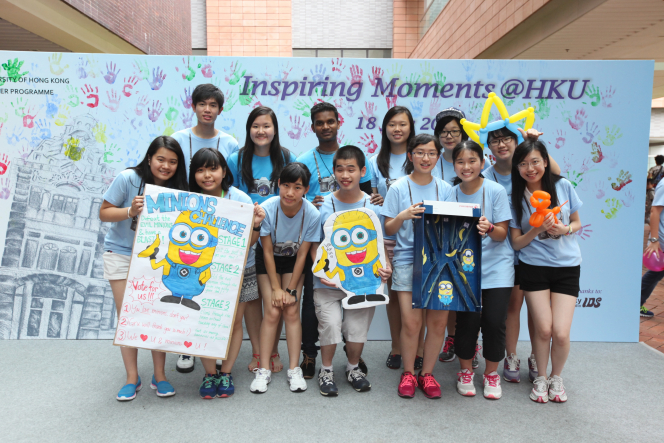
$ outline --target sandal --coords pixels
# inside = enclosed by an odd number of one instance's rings
[[[423,357],[417,356],[414,362],[414,369],[418,370],[422,369],[423,365]]]
[[[279,370],[275,370],[274,360],[275,358],[279,358],[280,360],[280,355],[277,353],[276,353],[270,356],[270,362],[271,370],[273,373],[277,373],[282,371],[283,369],[283,362],[280,369]]]
[[[256,369],[260,367],[260,359],[259,361],[260,355],[258,354],[252,354],[252,361],[248,366],[248,368],[249,372],[253,372]],[[253,362],[253,360],[256,360],[256,362],[255,366],[252,366]]]
[[[389,354],[386,363],[387,367],[391,369],[399,369],[401,366],[402,359],[400,354]]]

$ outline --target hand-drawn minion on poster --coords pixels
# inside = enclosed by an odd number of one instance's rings
[[[451,281],[441,281],[439,284],[439,292],[438,296],[439,300],[444,304],[442,305],[448,306],[452,302],[453,298],[453,287]]]
[[[168,251],[165,258],[157,262],[156,257],[159,250],[160,241],[159,234],[153,244],[137,255],[141,258],[149,257],[153,269],[163,268],[162,282],[172,293],[161,298],[160,302],[180,304],[195,310],[200,310],[200,305],[192,299],[204,291],[206,282],[211,278],[210,268],[218,241],[218,227],[205,225],[192,221],[192,211],[182,211],[169,231]]]
[[[384,251],[383,235],[380,221],[374,212],[367,209],[361,208],[356,210],[340,211],[329,217],[324,226],[324,232],[325,236],[318,249],[313,271],[314,275],[333,282],[348,295],[342,302],[344,309],[359,309],[388,303],[388,299],[384,294],[384,284],[381,279],[378,271],[387,263]]]
[[[474,261],[474,254],[472,250],[470,249],[465,249],[462,254],[462,260],[463,262],[462,267],[465,272],[473,272],[475,266]]]

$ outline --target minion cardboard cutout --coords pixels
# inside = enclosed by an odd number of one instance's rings
[[[378,216],[370,209],[360,208],[352,210],[336,212],[326,221],[323,229],[325,236],[318,249],[313,270],[314,275],[332,281],[348,295],[342,302],[344,309],[358,309],[389,303],[385,291],[385,285],[379,276],[378,269],[384,268],[387,262],[385,258],[382,228]]]

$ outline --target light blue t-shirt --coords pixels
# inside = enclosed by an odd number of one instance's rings
[[[513,250],[508,241],[495,241],[487,234],[482,240],[482,256],[481,265],[482,269],[481,280],[481,289],[487,289],[513,287],[514,281]],[[485,179],[480,189],[471,195],[464,194],[458,185],[453,188],[447,201],[480,204],[484,201],[484,216],[493,224],[511,220],[512,216],[506,191],[500,184]]]
[[[458,176],[455,174],[453,163],[449,162],[444,159],[443,155],[440,155],[432,172],[432,176],[436,177],[446,182],[451,186],[453,186],[454,179]]]
[[[304,198],[303,203],[300,209],[292,218],[285,215],[281,207],[279,196],[274,196],[264,201],[261,205],[267,214],[262,224],[260,236],[270,236],[274,247],[279,246],[284,247],[288,247],[287,241],[300,244],[303,242],[318,242],[321,236],[320,213],[314,205]],[[278,256],[282,256],[285,254],[275,252],[274,255]],[[289,254],[290,257],[296,254]]]
[[[440,201],[446,201],[449,195],[451,188],[449,184],[436,177],[427,185],[421,186],[413,182],[409,176],[394,183],[390,188],[385,199],[382,209],[382,215],[390,218],[394,218],[401,212],[413,204],[421,202],[425,200]],[[397,266],[413,264],[413,247],[414,243],[413,220],[404,221],[396,236],[396,244],[394,250],[393,266]]]
[[[332,182],[336,183],[334,176],[333,159],[335,152],[327,154],[314,148],[300,155],[296,160],[307,166],[311,172],[310,187],[306,197],[311,203],[317,195],[325,196],[329,194],[332,190],[321,191],[320,182],[325,187],[329,187]],[[365,155],[365,161],[366,171],[365,176],[361,178],[360,183],[370,182],[372,177],[372,172]]]
[[[509,205],[511,210],[512,201],[511,200],[512,188],[511,173],[505,176],[495,171],[494,165],[492,165],[482,172],[482,173],[486,179],[490,180],[499,184],[503,186],[507,193]],[[514,265],[518,265],[518,251],[514,251]],[[508,231],[507,242],[511,245],[511,236]]]
[[[580,265],[582,260],[576,235],[552,237],[545,231],[536,236],[531,243],[519,251],[519,259],[525,263],[537,266],[560,267],[568,267]],[[571,183],[563,178],[555,184],[559,205],[568,200],[558,215],[558,220],[566,225],[570,224],[570,215],[578,211],[583,204],[576,193]],[[529,203],[530,194],[526,192],[524,196],[526,201],[522,201],[523,213],[522,220],[518,221],[512,207],[512,220],[509,227],[521,229],[522,233],[528,233],[532,228],[528,220],[535,210]]]
[[[655,195],[651,206],[664,206],[664,180],[660,180],[658,184],[655,189]],[[664,243],[664,210],[660,216],[659,227],[659,238],[660,248]]]
[[[201,149],[208,147],[219,150],[227,161],[234,152],[239,150],[238,142],[231,136],[221,131],[215,137],[208,139],[200,138],[193,134],[192,128],[188,128],[176,132],[171,136],[177,140],[181,147],[184,154],[187,176],[189,176],[189,167],[191,158]]]
[[[371,204],[369,196],[365,194],[364,198],[355,203],[350,204],[341,202],[331,194],[329,194],[324,197],[324,201],[320,208],[320,222],[319,241],[323,240],[325,234],[323,228],[328,218],[335,212],[361,208],[365,208],[373,211],[379,218],[382,231],[384,232],[384,217],[381,216],[381,207]],[[319,277],[314,276],[314,289],[320,289],[324,288],[329,289],[333,289],[321,283]]]
[[[406,153],[397,155],[390,153],[390,161],[389,178],[384,177],[378,168],[377,161],[377,155],[372,157],[369,161],[372,172],[372,177],[371,182],[372,188],[377,188],[379,194],[385,198],[390,186],[399,179],[407,175],[403,167],[407,157]],[[391,236],[384,236],[384,239],[395,240],[396,235]]]
[[[250,197],[245,193],[235,187],[231,186],[228,192],[223,198],[228,198],[233,201],[236,201],[249,204],[253,207],[253,203]],[[255,265],[255,252],[253,247],[250,247],[245,268],[249,268]],[[253,226],[250,227],[253,228]],[[253,236],[253,230],[252,233]]]
[[[130,207],[133,200],[138,194],[142,181],[134,169],[126,169],[117,175],[108,189],[103,196],[104,200],[119,208],[125,208]],[[131,228],[132,219],[131,218],[118,222],[112,223],[110,228],[105,237],[104,246],[104,251],[111,251],[120,255],[131,256],[131,254],[135,232]]]
[[[273,169],[270,156],[264,157],[253,155],[252,164],[252,172],[254,179],[254,184],[249,188],[242,178],[239,163],[239,150],[227,158],[228,167],[234,177],[233,185],[250,196],[254,202],[258,202],[260,204],[270,198],[278,194],[278,188],[276,194],[274,187],[270,181],[270,179]],[[296,160],[296,158],[291,152],[289,157],[285,162],[284,166]]]

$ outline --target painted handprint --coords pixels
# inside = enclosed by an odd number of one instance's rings
[[[293,68],[289,67],[289,63],[288,62],[284,64],[279,64],[277,71],[276,79],[280,81],[286,81]]]
[[[575,188],[583,181],[583,172],[571,171],[567,170],[564,176]]]
[[[189,88],[184,88],[184,96],[180,96],[180,99],[184,108],[187,109],[192,109],[192,92],[191,87],[187,87]],[[227,93],[226,96],[228,97],[230,94]]]
[[[619,191],[632,181],[631,177],[633,176],[627,171],[621,170],[615,182],[611,182],[611,186],[615,191]],[[608,180],[613,180],[610,176]]]
[[[592,161],[596,163],[600,163],[605,157],[602,152],[601,147],[597,142],[593,142],[591,151],[592,155]]]
[[[310,97],[309,99],[309,103],[302,99],[298,99],[293,105],[293,108],[300,111],[304,117],[310,117],[310,112],[311,108],[313,105],[313,101]]]
[[[355,111],[354,110],[351,102],[347,102],[344,108],[344,112],[347,116],[347,117],[351,118],[355,115]]]
[[[79,62],[76,70],[77,76],[79,79],[83,79],[87,78],[88,74],[87,70],[88,66],[88,61],[83,59],[83,57],[79,57]]]
[[[411,97],[413,97],[415,93],[416,88],[415,87],[420,81],[420,75],[418,74],[411,74],[407,81],[412,87],[411,86],[410,93],[406,96]]]
[[[22,118],[26,113],[25,109],[28,105],[28,101],[22,97],[18,97],[16,100],[11,102],[11,105],[14,110],[15,115]]]
[[[7,176],[6,178],[0,179],[0,199],[7,200],[9,197],[11,193],[10,186],[10,180]]]
[[[568,110],[565,104],[565,100],[561,100],[563,101],[557,103],[556,107],[557,107],[559,112],[560,112],[561,119],[565,122],[566,122],[572,118],[572,116],[571,111]]]
[[[148,66],[147,61],[135,60],[133,64],[135,71],[139,76],[142,80],[147,80],[149,76],[149,70]]]
[[[332,74],[333,78],[337,79],[341,78],[342,72],[345,67],[341,58],[331,59],[332,67]]]
[[[60,66],[62,58],[62,53],[54,53],[48,58],[49,64],[50,72],[54,75],[58,76],[62,74],[65,69],[69,67],[68,65]]]
[[[2,66],[5,70],[7,72],[7,76],[10,80],[14,82],[18,82],[22,77],[29,73],[28,71],[20,72],[21,68],[25,61],[20,61],[17,57],[12,61],[11,59],[6,62],[8,63],[3,63]]]
[[[30,107],[25,110],[25,114],[22,119],[23,125],[23,126],[31,130],[34,126],[34,119],[39,111],[35,112],[34,107]]]
[[[374,139],[374,135],[365,133],[365,134],[360,137],[361,144],[362,144],[367,148],[367,152],[371,154],[375,152],[378,146]]]
[[[176,108],[177,104],[177,100],[173,97],[170,97],[167,99],[167,103],[169,107],[165,113],[165,117],[168,121],[172,121],[176,119],[179,114],[179,112]]]
[[[585,122],[586,115],[585,110],[581,109],[577,110],[573,121],[571,118],[568,121],[571,127],[576,130],[580,130],[583,125]]]
[[[555,143],[554,147],[557,149],[561,149],[565,144],[566,140],[566,134],[563,130],[559,129],[558,129],[555,134],[556,136]]]
[[[148,115],[149,119],[153,122],[156,122],[161,114],[163,110],[161,103],[157,100],[155,101],[153,100],[152,104],[152,108],[148,107]]]
[[[627,191],[621,199],[621,201],[625,207],[631,207],[631,206],[634,201],[634,195],[630,192],[632,191]]]
[[[148,82],[152,90],[159,90],[163,85],[165,79],[167,75],[158,67],[153,69],[152,74],[152,80]],[[184,74],[183,77],[184,79]]]
[[[396,79],[400,79],[401,77],[401,73],[403,69],[403,66],[395,63],[396,64],[393,64],[390,70],[385,73],[390,81],[396,78]],[[397,80],[396,84],[398,87],[401,83],[401,80]]]
[[[104,106],[110,110],[110,111],[115,112],[119,109],[120,103],[121,95],[116,92],[115,90],[111,90],[106,92],[108,103],[103,103]]]
[[[617,166],[618,162],[616,153],[614,152],[610,152],[605,155],[605,159],[609,167],[609,168],[613,168]]]
[[[222,124],[222,129],[225,131],[229,132],[233,130],[235,123],[235,119],[231,117],[227,118],[225,118]]]
[[[211,64],[208,60],[201,65],[198,65],[200,66],[202,75],[206,78],[211,78],[214,74]]]
[[[81,102],[81,104],[86,104],[90,108],[96,108],[99,104],[98,87],[95,86],[94,89],[90,84],[86,84],[80,89],[85,97],[90,100],[88,103]]]
[[[186,127],[191,127],[192,125],[192,120],[194,115],[193,111],[189,110],[191,111],[185,111],[182,113],[181,120],[185,128]]]
[[[613,198],[609,198],[605,200],[606,206],[607,204],[606,212],[603,208],[601,211],[602,215],[603,213],[607,219],[612,219],[616,218],[618,211],[622,208],[622,204],[619,199]]]
[[[588,85],[590,86],[585,90],[585,95],[589,97],[590,100],[591,98],[591,106],[595,107],[599,105],[601,100],[601,97],[600,92],[598,87],[592,85]]]
[[[46,114],[49,118],[53,118],[58,109],[58,106],[61,101],[58,96],[59,95],[55,94],[51,96],[46,96]],[[78,106],[78,101],[76,103]]]
[[[241,64],[237,61],[233,64],[231,64],[231,73],[229,77],[227,77],[227,80],[230,85],[236,85],[246,73],[246,69],[241,72],[240,73],[241,68]]]
[[[473,78],[476,66],[476,64],[472,61],[464,61],[463,63],[462,61],[462,66],[465,72],[465,77],[467,81],[471,81]]]
[[[131,96],[133,92],[139,92],[137,91],[133,91],[134,88],[137,84],[139,80],[140,79],[136,76],[132,76],[128,78],[124,78],[124,84],[122,92],[126,98]]]
[[[365,102],[364,106],[365,104],[366,115],[364,111],[360,111],[365,120],[368,120],[368,118],[375,116],[376,106],[374,102]]]
[[[601,139],[605,146],[612,146],[616,141],[618,139],[622,137],[622,134],[619,128],[614,124],[611,128],[608,126],[605,127],[606,134],[605,138]]]
[[[104,76],[105,81],[109,84],[114,84],[118,75],[121,69],[117,69],[117,65],[112,62],[106,64],[106,73]]]
[[[37,147],[41,142],[43,140],[51,137],[50,121],[45,119],[41,119],[36,121],[36,126],[35,124],[37,130],[33,132],[30,144],[33,147]]]
[[[106,133],[107,127],[106,125],[101,123],[96,123],[98,124],[93,127],[93,134],[95,138],[96,141],[102,143],[106,143],[107,141],[107,137]]]
[[[231,90],[226,92],[225,99],[223,110],[224,112],[228,112],[231,111],[234,106],[238,101],[236,97],[235,96],[236,91],[235,90]],[[189,100],[191,103],[191,97],[190,95]],[[190,107],[191,109],[191,104]]]
[[[372,67],[372,72],[369,78],[370,83],[372,86],[376,86],[377,80],[378,78],[382,78],[384,73],[383,69],[379,67]]]
[[[413,118],[415,119],[419,118],[422,114],[422,111],[424,103],[423,101],[418,101],[416,102],[412,102],[411,105],[411,109]]]
[[[612,106],[611,100],[616,91],[612,86],[609,86],[605,91],[601,93],[601,103],[603,107],[607,108],[611,108]]]
[[[429,114],[433,119],[440,111],[441,104],[439,98],[435,98],[430,101],[429,110]]]
[[[171,136],[175,131],[175,122],[166,120],[163,121],[164,126],[163,130],[162,128],[161,134],[165,136]]]
[[[441,93],[446,81],[446,78],[443,73],[439,72],[438,72],[434,74],[434,80],[435,82],[438,86],[439,93]]]
[[[347,78],[351,85],[356,84],[360,84],[362,83],[362,79],[363,71],[358,65],[352,65],[350,69],[350,72],[351,76]]]
[[[33,150],[26,146],[22,146],[18,153],[21,160],[25,161],[23,162],[27,161],[27,160],[32,152],[32,151]]]
[[[59,111],[57,115],[55,120],[55,124],[58,126],[63,126],[68,118],[70,114],[69,109],[70,109],[68,105],[64,104],[63,104],[59,106]]]
[[[547,118],[550,114],[551,108],[549,100],[543,98],[537,100],[536,108],[535,112],[538,118],[542,120]]]
[[[67,105],[68,105],[73,108],[78,106],[78,105],[83,103],[82,101],[81,103],[78,93],[78,89],[72,85],[68,85],[66,89],[68,95],[67,96]]]
[[[345,136],[342,131],[338,131],[337,136],[337,142],[340,146],[344,146],[344,142]]]
[[[180,69],[182,69],[181,75],[183,80],[191,81],[195,76],[196,75],[196,71],[190,66],[190,60],[188,56],[185,61],[185,59],[183,56],[182,61],[182,67],[175,67],[176,72],[180,72]]]
[[[143,113],[144,108],[146,107],[148,103],[148,99],[147,95],[142,95],[138,100],[135,107],[134,111],[137,116],[141,116]]]
[[[103,161],[110,164],[116,162],[120,162],[119,156],[120,148],[115,144],[105,144],[104,147]],[[117,155],[117,160],[113,158]]]
[[[422,74],[421,79],[422,83],[427,83],[429,84],[433,82],[433,67],[429,61],[420,64],[421,74]]]
[[[313,69],[309,70],[312,76],[312,81],[316,82],[320,82],[324,81],[325,73],[326,73],[326,69],[322,63],[318,65],[315,65]]]
[[[300,116],[290,116],[291,129],[287,131],[288,136],[295,142],[294,145],[297,145],[297,143],[300,139],[304,128],[306,125],[306,120],[300,118]]]
[[[11,163],[7,154],[3,153],[0,157],[0,175],[4,175],[7,171],[8,170]]]
[[[586,123],[585,134],[582,138],[582,141],[587,144],[590,144],[600,132],[599,127],[594,123]],[[582,131],[582,135],[583,133],[585,131]]]
[[[588,225],[584,225],[575,233],[580,239],[585,240],[586,238],[590,238],[590,234],[593,232],[590,228],[591,224],[586,224]]]
[[[64,151],[64,155],[70,159],[75,162],[81,160],[83,154],[85,150],[85,148],[80,147],[80,139],[73,137],[69,137],[63,146],[65,150]]]

